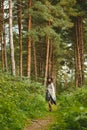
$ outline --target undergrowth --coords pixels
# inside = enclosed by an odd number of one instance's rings
[[[58,108],[55,115],[56,115],[56,119],[55,123],[51,126],[50,130],[87,130],[87,88],[85,87],[81,87],[83,88],[78,88],[78,89],[73,91],[73,92],[66,93],[66,92],[60,95],[58,100],[60,104],[58,107]]]
[[[43,117],[46,112],[46,107],[44,95],[44,85],[43,87],[40,83],[34,82],[33,82],[27,79],[23,80],[20,79],[15,77],[5,76],[1,75],[0,82],[0,130],[24,130],[24,128],[26,124],[27,120],[31,119],[32,118],[36,118]]]

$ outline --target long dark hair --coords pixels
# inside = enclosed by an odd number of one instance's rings
[[[47,84],[51,84],[53,82],[53,78],[52,77],[48,77],[47,80]]]

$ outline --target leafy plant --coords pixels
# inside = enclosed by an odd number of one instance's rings
[[[59,97],[60,105],[56,114],[58,115],[57,118],[57,119],[56,123],[52,126],[51,130],[87,130],[87,88],[85,87],[81,88],[80,88],[72,92],[65,94],[67,93],[64,93]]]
[[[28,80],[22,80],[15,77],[15,78],[8,76],[7,77],[2,75],[0,81],[0,129],[3,130],[23,130],[26,124],[26,121],[32,118],[38,118],[45,115],[46,110],[45,105],[44,90],[44,86],[41,85],[41,84],[33,82],[31,82]]]

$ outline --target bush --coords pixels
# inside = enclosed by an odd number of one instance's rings
[[[45,107],[44,90],[44,86],[43,86],[40,84],[35,82],[31,82],[31,84],[29,80],[24,80],[24,81],[13,78],[9,76],[6,77],[2,76],[0,80],[0,129],[3,130],[23,130],[27,120],[29,120],[29,119],[43,116],[45,113]]]
[[[60,119],[59,116],[58,116],[57,121],[52,127],[51,130],[87,130],[87,88],[84,87],[82,88],[75,90],[77,91],[71,92],[68,94],[64,93],[60,96],[59,101],[60,99],[60,107],[57,113],[56,112],[57,116],[59,113],[60,117],[61,117]]]

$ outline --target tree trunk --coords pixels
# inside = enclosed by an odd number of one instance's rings
[[[75,80],[76,87],[80,87],[83,83],[84,73],[84,69],[83,71],[84,67],[83,69],[84,63],[84,56],[83,47],[83,43],[82,28],[82,18],[80,17],[79,16],[76,20],[76,26],[75,24],[76,28],[76,38],[75,53],[75,67],[76,65],[75,69],[76,73]]]
[[[78,64],[79,60],[78,55],[79,55],[79,51],[78,40],[79,42],[78,35],[78,29],[77,20],[75,25],[76,27],[76,38],[75,51],[75,83],[76,87],[78,87],[78,83],[79,75],[78,77],[79,72],[79,68]]]
[[[57,72],[55,63],[54,54],[52,52],[52,66],[51,70],[52,76],[55,86],[56,86],[56,80]]]
[[[47,48],[46,57],[46,61],[45,72],[45,76],[44,85],[46,86],[47,79],[48,75],[48,68],[49,58],[49,54],[50,44],[50,40],[48,36],[47,37]]]
[[[36,56],[36,51],[35,44],[33,42],[33,46],[34,58],[34,70],[35,78],[37,81],[37,69]]]
[[[4,17],[3,10],[3,0],[0,0],[0,43],[2,39],[3,26],[3,17],[4,19],[3,15]]]
[[[14,49],[13,38],[12,25],[12,0],[9,0],[9,37],[10,45],[11,59],[11,71],[13,76],[15,76],[15,62],[14,53]]]
[[[52,44],[50,40],[50,45],[49,54],[49,58],[48,71],[48,77],[52,77],[52,50],[53,52],[52,48]]]
[[[82,21],[82,17],[79,17],[79,23],[80,27],[79,25],[80,29],[80,54],[81,66],[82,80],[82,86],[84,82],[84,50],[83,37],[83,32]]]
[[[30,79],[31,73],[31,38],[32,37],[28,36],[28,49],[27,62],[27,75]],[[28,23],[28,33],[31,29],[31,16],[29,12]],[[29,8],[30,8],[32,4],[32,0],[29,0],[29,6],[28,4]]]
[[[4,50],[3,41],[1,37],[1,51],[2,63],[2,70],[3,72],[5,68],[4,59]]]
[[[22,76],[23,69],[23,65],[22,61],[23,63],[22,59],[23,61],[22,56],[22,4],[21,0],[18,0],[18,4],[19,2],[18,7],[19,11],[18,12],[18,20],[19,34],[19,39],[20,53],[20,60],[19,71],[19,75]]]
[[[4,26],[3,37],[3,47],[4,51],[3,49],[4,53],[4,65],[5,69],[4,67],[5,71],[8,71],[7,61],[7,57],[6,46],[6,37],[5,32],[5,28]]]
[[[4,10],[3,5],[3,1],[1,0],[0,3],[0,40],[1,46],[1,50],[2,64],[2,70],[3,72],[5,67],[4,56],[4,50],[3,37],[3,29],[4,19],[4,15],[3,8]]]

